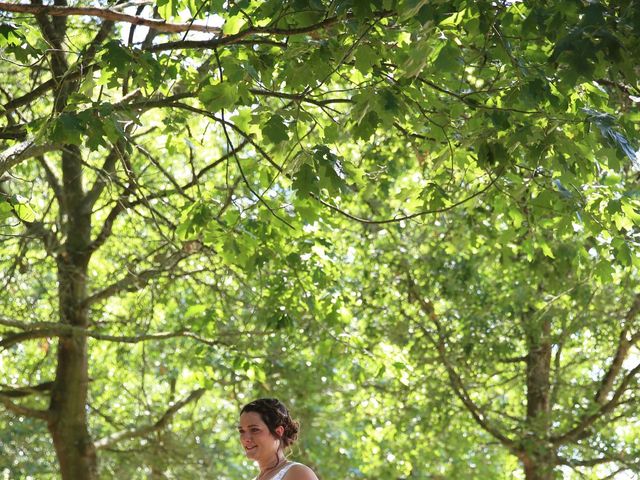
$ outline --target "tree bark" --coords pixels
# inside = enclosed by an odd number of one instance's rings
[[[528,314],[527,325],[527,339],[528,353],[526,359],[527,408],[526,417],[527,433],[522,445],[523,453],[521,457],[526,480],[551,480],[556,478],[555,471],[557,452],[549,440],[551,427],[550,418],[551,363],[552,357],[551,328],[551,321],[545,318],[538,321],[533,320],[532,314]]]
[[[51,395],[49,428],[57,455],[63,480],[93,480],[97,478],[97,457],[95,448],[89,433],[86,410],[89,378],[88,369],[87,336],[70,333],[59,337],[58,343],[56,375]],[[82,184],[82,174],[81,153],[77,147],[67,146],[62,155],[63,189],[64,201],[61,206],[65,238],[62,252],[57,256],[59,310],[60,322],[65,325],[84,328],[88,326],[87,288],[88,250],[91,240],[91,212],[83,208],[84,194]]]
[[[62,480],[97,480],[97,454],[89,433],[86,408],[88,395],[88,365],[87,336],[72,333],[58,336],[56,373],[51,392],[48,426],[56,452]],[[72,145],[64,145],[61,150],[62,188],[58,199],[63,242],[56,259],[57,266],[59,309],[59,321],[62,325],[83,328],[88,327],[87,276],[91,235],[91,209],[84,206],[85,195],[83,187],[82,154],[79,147]],[[53,77],[60,86],[54,94],[53,113],[58,114],[64,110],[70,93],[77,87],[77,79],[64,81],[69,68],[63,44],[66,33],[66,17],[48,17],[42,13],[36,13],[36,19],[44,37],[52,47],[50,64]],[[55,0],[54,5],[66,7],[66,0]],[[41,0],[32,2],[36,5],[42,5]]]
[[[524,471],[526,480],[553,480],[557,477],[554,470],[555,462],[550,458],[545,459],[543,458],[530,458],[523,462]]]

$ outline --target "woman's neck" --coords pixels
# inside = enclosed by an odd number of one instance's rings
[[[287,461],[282,450],[278,450],[276,458],[272,457],[268,458],[269,459],[258,460],[259,470],[260,468],[260,474],[258,478],[261,479],[281,466]]]

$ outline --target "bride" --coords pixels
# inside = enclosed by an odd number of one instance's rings
[[[285,449],[291,446],[298,436],[299,424],[292,419],[287,409],[282,402],[273,398],[262,398],[249,403],[241,409],[238,429],[241,443],[247,457],[257,462],[260,469],[260,473],[255,480],[319,480],[312,469],[302,464],[286,460]]]

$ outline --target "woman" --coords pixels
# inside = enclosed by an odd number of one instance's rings
[[[299,424],[292,419],[287,409],[279,400],[272,398],[262,398],[249,403],[241,409],[239,431],[241,443],[247,456],[258,463],[260,472],[255,480],[318,480],[313,471],[308,467],[302,464],[288,461],[285,455],[285,449],[291,446],[297,438]]]

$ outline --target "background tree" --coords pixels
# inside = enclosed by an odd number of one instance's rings
[[[602,436],[603,422],[613,415],[634,415],[629,395],[636,373],[619,360],[632,355],[637,256],[635,179],[637,126],[632,108],[638,97],[637,64],[639,12],[638,2],[511,2],[419,1],[326,2],[313,1],[104,3],[1,4],[2,90],[2,255],[4,292],[0,315],[4,384],[0,396],[12,436],[37,437],[47,427],[63,479],[107,476],[198,476],[208,468],[241,477],[228,433],[240,403],[255,392],[290,394],[315,436],[298,453],[329,477],[405,477],[462,471],[479,477],[514,471],[505,452],[486,443],[489,434],[520,459],[529,478],[549,478],[557,465],[612,460],[601,442],[624,442],[625,432]],[[484,409],[495,408],[487,382],[480,398],[469,392],[467,363],[481,382],[496,375],[494,356],[512,344],[525,362],[507,362],[500,410],[514,418],[502,426],[485,421]],[[422,365],[411,366],[407,352],[433,363],[453,391],[470,414],[454,421],[430,399],[447,397],[441,386],[415,387]],[[460,447],[441,449],[429,459],[406,449],[435,437],[429,419]],[[51,451],[40,439],[19,473],[53,473]],[[575,402],[561,381],[572,374],[586,390]],[[329,392],[345,414],[342,422],[326,417]],[[580,356],[577,345],[589,334],[595,345],[588,359]],[[473,348],[476,338],[492,345],[477,363]],[[594,321],[624,315],[627,322],[594,328]],[[510,385],[527,386],[527,410]],[[584,367],[595,358],[604,368],[600,375]],[[587,456],[594,448],[604,450],[607,458]],[[488,453],[496,464],[476,467]],[[612,459],[623,467],[637,468],[622,457]],[[368,243],[380,234],[380,251]],[[609,298],[620,299],[622,310],[613,308]],[[325,463],[338,449],[340,461]],[[547,284],[561,275],[567,284]],[[12,464],[20,453],[6,450]],[[363,448],[341,448],[340,440]],[[369,280],[385,281],[380,291]],[[396,309],[397,297],[410,300]]]

